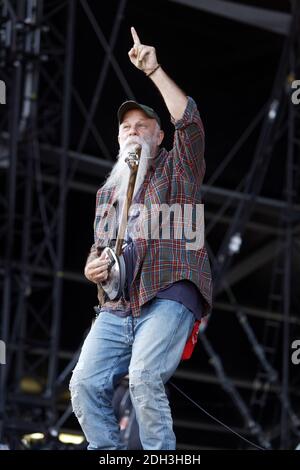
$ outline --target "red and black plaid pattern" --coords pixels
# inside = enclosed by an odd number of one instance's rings
[[[205,171],[204,148],[204,131],[201,119],[196,104],[190,96],[182,119],[176,122],[171,118],[175,128],[173,148],[169,151],[161,149],[149,170],[143,183],[139,199],[144,205],[148,220],[160,204],[179,205],[183,208],[185,205],[194,206],[201,203],[200,191]],[[193,282],[199,289],[205,301],[204,310],[204,317],[210,313],[212,302],[212,283],[210,265],[205,245],[199,249],[187,249],[186,238],[173,236],[169,239],[161,238],[146,238],[136,236],[135,241],[137,260],[133,280],[130,290],[131,308],[133,316],[139,316],[141,306],[154,297],[159,290],[179,280],[187,279]],[[96,215],[94,225],[94,243],[92,251],[98,246],[103,247],[108,245],[108,240],[104,231],[107,220],[112,220],[111,216],[114,211],[112,204],[114,200],[114,190],[100,188],[97,193],[96,202]],[[175,215],[171,222],[171,234],[176,232],[179,222]],[[195,218],[189,214],[184,217],[192,226],[193,230],[197,229]]]

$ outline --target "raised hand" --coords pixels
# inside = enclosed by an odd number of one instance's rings
[[[137,68],[141,70],[147,74],[151,73],[158,65],[155,48],[154,47],[141,44],[139,37],[134,27],[131,27],[131,32],[134,44],[128,53],[130,60]]]

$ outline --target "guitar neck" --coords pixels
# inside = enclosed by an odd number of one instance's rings
[[[127,190],[126,196],[123,207],[120,219],[120,224],[115,247],[115,253],[120,256],[122,252],[122,247],[128,219],[128,214],[130,206],[132,201],[135,185],[137,173],[137,168],[131,169],[130,170],[130,175]]]

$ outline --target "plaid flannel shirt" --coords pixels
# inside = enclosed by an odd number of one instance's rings
[[[204,147],[204,128],[195,101],[189,96],[188,101],[183,117],[176,122],[171,116],[171,121],[175,127],[173,147],[169,152],[163,147],[153,161],[147,173],[141,189],[140,197],[149,215],[155,205],[166,204],[170,206],[174,204],[189,205],[201,204],[200,190],[205,172]],[[122,299],[104,302],[103,292],[98,288],[98,296],[101,306],[108,306],[112,308],[131,308],[133,317],[139,317],[141,306],[156,296],[157,291],[179,280],[188,279],[196,285],[204,298],[204,318],[210,313],[212,305],[212,283],[210,265],[205,245],[201,248],[191,250],[186,248],[186,240],[177,238],[165,239],[146,239],[142,237],[135,239],[137,258],[133,279],[130,289],[130,303]],[[110,244],[104,236],[103,228],[113,212],[114,189],[99,188],[96,198],[96,213],[94,224],[94,243],[91,249],[88,261],[96,257],[96,247],[104,248]],[[188,222],[196,229],[194,217]],[[176,230],[176,219],[173,225]],[[102,208],[100,213],[97,209]]]

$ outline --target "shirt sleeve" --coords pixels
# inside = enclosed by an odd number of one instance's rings
[[[88,255],[86,263],[87,264],[92,261],[98,257],[97,253],[97,249],[95,244],[93,244],[90,249],[89,255]]]
[[[195,182],[201,183],[203,179],[205,171],[204,149],[205,141],[205,137],[203,125],[196,103],[191,97],[188,97],[187,105],[182,118],[179,120],[175,121],[171,115],[171,121],[174,125],[175,129],[173,145],[171,152],[171,156],[174,160],[175,171],[182,177]]]

